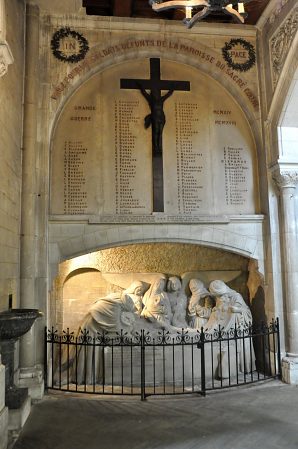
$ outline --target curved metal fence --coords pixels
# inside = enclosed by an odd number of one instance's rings
[[[238,386],[280,377],[281,373],[279,327],[278,318],[269,324],[262,323],[258,326],[248,326],[244,329],[233,328],[226,332],[219,328],[211,334],[202,331],[179,330],[174,334],[164,330],[157,331],[155,335],[143,330],[131,337],[122,332],[112,335],[105,333],[97,333],[93,335],[83,329],[76,335],[68,329],[59,334],[56,329],[45,329],[45,375],[46,389],[97,394],[120,395],[140,395],[142,400],[151,395],[201,394],[205,395],[207,391]]]

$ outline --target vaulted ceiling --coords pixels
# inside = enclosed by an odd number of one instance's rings
[[[184,13],[178,10],[170,10],[158,14],[154,12],[149,4],[148,0],[82,0],[83,7],[85,7],[88,15],[110,16],[123,17],[150,18],[161,18],[171,20],[179,20],[184,18]],[[255,25],[262,13],[269,2],[269,0],[253,0],[247,4],[245,8],[248,15],[245,24]],[[231,21],[230,17],[224,14],[216,14],[218,15],[209,16],[207,21],[227,22]]]

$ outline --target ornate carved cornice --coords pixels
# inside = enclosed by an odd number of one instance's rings
[[[298,182],[298,170],[281,170],[277,168],[277,169],[274,170],[272,174],[272,178],[275,182],[279,189],[290,187],[294,188],[297,186]]]
[[[276,6],[276,7],[270,16],[268,20],[270,24],[274,23],[277,18],[279,17],[281,12],[284,7],[288,2],[290,0],[279,0],[279,1]]]
[[[298,27],[298,6],[291,13],[286,20],[276,31],[270,40],[271,63],[273,82],[275,88],[277,83],[286,59],[288,52],[296,34]]]
[[[6,74],[8,69],[8,65],[12,64],[14,60],[13,61],[13,57],[11,51],[7,42],[0,42],[0,77],[1,77]]]

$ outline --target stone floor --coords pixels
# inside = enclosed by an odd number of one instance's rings
[[[31,414],[13,449],[199,449],[291,449],[298,448],[298,388],[273,381],[262,385],[210,393],[204,398],[199,396],[161,397],[149,398],[142,403],[139,398],[80,396],[61,394],[50,394],[34,406]]]

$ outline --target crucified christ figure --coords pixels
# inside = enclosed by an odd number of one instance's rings
[[[169,90],[166,94],[162,96],[160,89],[152,88],[149,93],[139,84],[139,88],[142,94],[147,101],[152,112],[146,116],[144,120],[144,125],[147,130],[151,124],[152,128],[152,134],[153,154],[162,154],[162,138],[163,130],[166,120],[164,112],[163,107],[164,102],[173,94],[174,90]]]
[[[153,212],[164,212],[164,196],[163,173],[163,149],[162,140],[163,130],[166,120],[163,108],[164,102],[172,95],[174,91],[190,91],[190,81],[165,80],[161,79],[160,63],[160,59],[156,58],[150,58],[150,79],[120,79],[120,85],[121,89],[135,89],[140,91],[150,107],[150,113],[144,119],[145,128],[152,127],[152,158],[153,204]],[[162,92],[168,92],[163,95]]]

